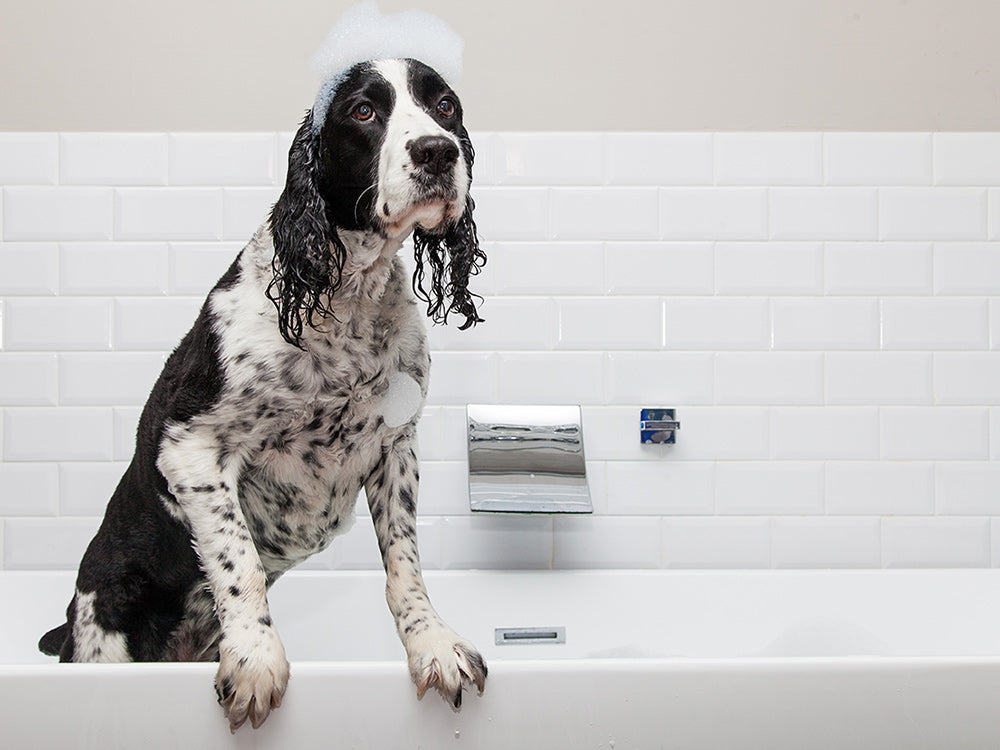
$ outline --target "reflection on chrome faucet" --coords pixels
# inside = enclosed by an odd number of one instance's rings
[[[593,513],[587,481],[583,446],[581,413],[579,405],[539,406],[469,404],[467,408],[470,505],[473,511],[537,513]]]

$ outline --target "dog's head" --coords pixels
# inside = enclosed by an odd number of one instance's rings
[[[310,111],[295,136],[290,152],[287,184],[269,219],[275,247],[275,277],[267,292],[278,308],[281,333],[290,342],[300,346],[303,324],[312,325],[317,317],[333,314],[331,305],[340,283],[349,251],[339,233],[347,231],[370,232],[389,240],[403,238],[413,230],[416,262],[413,290],[428,306],[428,315],[437,322],[446,322],[450,312],[466,316],[462,330],[481,321],[477,314],[474,295],[468,290],[469,276],[477,273],[486,260],[478,244],[470,194],[474,153],[457,95],[433,69],[413,59],[373,61],[354,65],[340,77],[325,112]]]

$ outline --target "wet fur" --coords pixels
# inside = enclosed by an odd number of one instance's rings
[[[463,314],[463,328],[480,321],[467,282],[485,260],[477,242],[469,192],[473,152],[460,112],[445,118],[434,106],[443,97],[457,98],[434,72],[413,60],[356,65],[342,83],[318,134],[308,114],[290,149],[288,183],[270,215],[208,296],[194,325],[168,360],[140,417],[135,455],[110,500],[103,523],[83,557],[66,623],[42,636],[40,649],[65,661],[123,661],[220,660],[216,690],[234,731],[248,718],[257,727],[281,701],[288,678],[288,662],[267,606],[266,590],[284,572],[324,548],[353,523],[356,497],[365,488],[387,575],[386,593],[419,692],[435,686],[457,709],[464,687],[483,688],[487,667],[474,647],[450,630],[432,609],[421,576],[414,528],[419,471],[414,437],[420,406],[401,424],[386,422],[383,411],[392,378],[411,377],[425,397],[430,366],[423,317],[410,285],[436,321]],[[440,175],[425,175],[407,154],[415,138],[444,137],[459,147],[454,165]],[[441,201],[440,222],[431,229],[404,225],[407,203],[430,199]],[[418,274],[409,280],[396,253],[409,231],[414,230]],[[379,117],[363,124],[353,117],[358,101],[371,102]]]

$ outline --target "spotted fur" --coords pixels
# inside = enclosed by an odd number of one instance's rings
[[[432,70],[414,61],[377,61],[349,70],[317,134],[308,115],[291,147],[287,186],[271,214],[208,296],[196,323],[169,359],[142,412],[134,458],[109,502],[103,524],[83,557],[66,624],[43,636],[39,648],[66,661],[219,660],[216,691],[234,731],[249,718],[255,728],[281,703],[290,669],[268,606],[267,590],[285,571],[320,551],[352,525],[358,491],[366,492],[387,575],[386,594],[419,694],[433,686],[458,709],[464,686],[483,689],[487,666],[473,646],[450,630],[432,608],[421,576],[415,525],[418,478],[415,432],[431,369],[424,323],[410,284],[439,310],[464,312],[467,325],[479,320],[460,274],[425,291],[420,278],[409,280],[396,253],[412,230],[435,251],[426,259],[439,281],[452,261],[474,272],[482,263],[468,193],[473,155],[456,96]],[[413,398],[412,409],[397,397],[404,391]]]

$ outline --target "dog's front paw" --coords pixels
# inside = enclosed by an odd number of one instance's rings
[[[289,665],[281,642],[272,626],[264,626],[263,630],[258,630],[255,638],[223,638],[220,647],[220,663],[216,679],[216,693],[230,723],[230,729],[234,734],[249,718],[255,730],[263,723],[272,709],[277,708],[280,704],[289,679]]]
[[[483,692],[488,671],[485,661],[474,646],[444,625],[429,628],[411,637],[406,644],[409,668],[413,679],[417,686],[418,697],[422,697],[425,691],[433,686],[442,696],[456,711],[461,708],[463,688],[477,687],[479,695]]]

